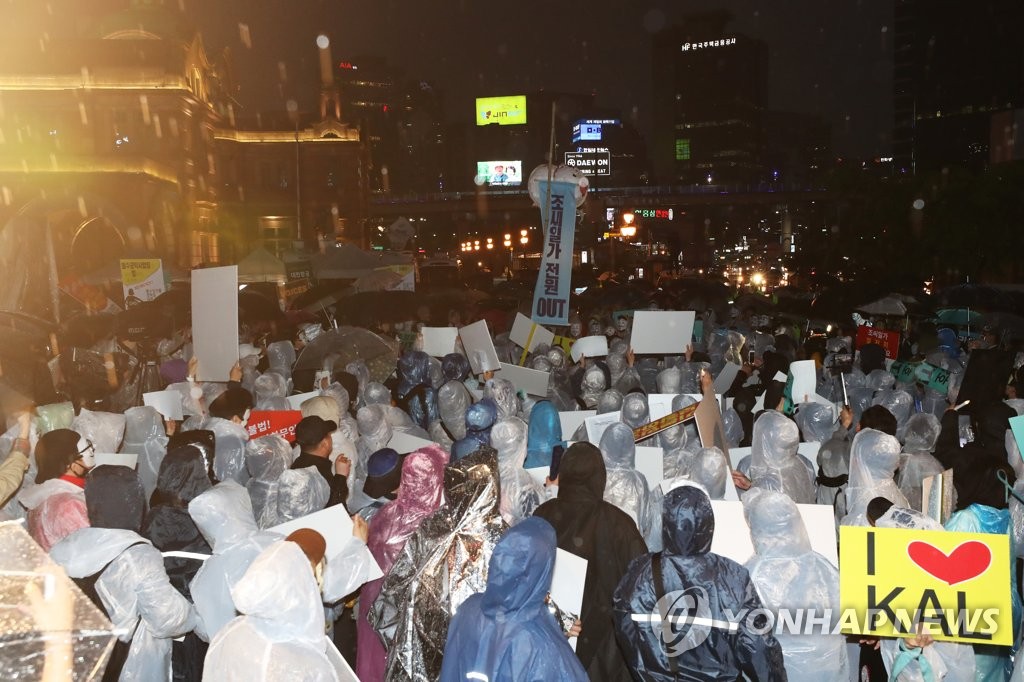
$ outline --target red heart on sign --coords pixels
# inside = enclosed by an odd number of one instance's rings
[[[987,570],[991,562],[991,551],[984,543],[976,541],[968,541],[959,545],[948,555],[932,545],[921,541],[914,541],[908,545],[908,554],[912,561],[929,574],[952,586],[979,576]]]

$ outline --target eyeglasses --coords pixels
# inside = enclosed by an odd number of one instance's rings
[[[83,456],[88,453],[91,452],[95,453],[95,449],[94,445],[91,440],[86,439],[86,445],[83,449],[78,451],[78,454]]]

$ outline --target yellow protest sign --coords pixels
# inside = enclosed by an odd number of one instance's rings
[[[923,632],[938,640],[977,644],[1012,645],[1013,625],[1011,608],[1009,539],[1006,535],[853,527],[841,527],[840,532],[840,577],[842,616],[839,628],[845,634],[891,637]]]
[[[124,293],[126,308],[141,302],[152,300],[166,291],[166,284],[161,259],[120,259],[120,265],[121,277]]]

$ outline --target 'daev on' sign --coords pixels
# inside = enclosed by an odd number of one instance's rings
[[[843,614],[839,629],[846,634],[885,636],[904,636],[920,632],[931,635],[934,639],[975,644],[1012,645],[1009,538],[1005,535],[852,527],[841,527],[840,532],[840,577]]]

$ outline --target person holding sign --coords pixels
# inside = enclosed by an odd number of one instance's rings
[[[350,472],[351,462],[345,455],[339,455],[332,466],[329,459],[333,446],[331,435],[337,428],[337,423],[330,421],[326,421],[317,416],[310,416],[302,419],[295,428],[295,443],[301,447],[301,453],[292,464],[291,469],[300,469],[313,466],[330,486],[330,496],[326,506],[344,505],[348,497],[348,485],[347,478]]]

